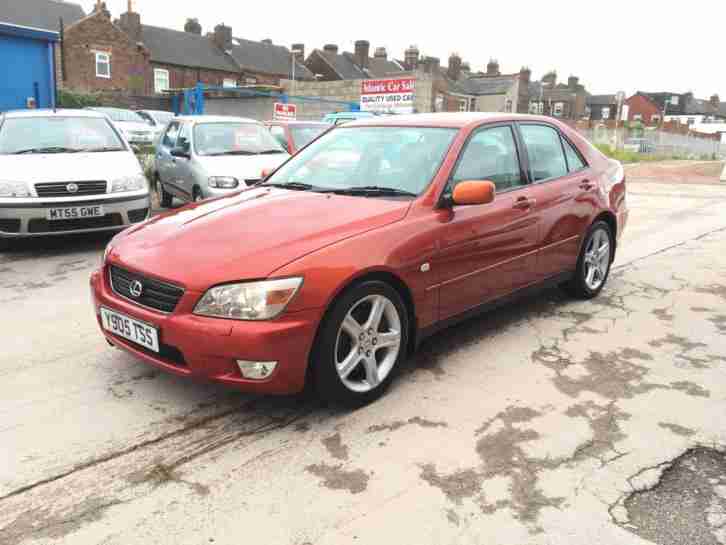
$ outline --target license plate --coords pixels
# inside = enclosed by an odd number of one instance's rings
[[[133,342],[155,352],[159,352],[158,332],[156,328],[148,324],[134,319],[120,313],[101,307],[101,313],[103,328],[108,331]]]
[[[73,207],[51,208],[47,210],[46,217],[50,221],[57,220],[80,219],[86,218],[99,217],[105,216],[104,215],[103,205],[94,205],[92,206],[77,206]]]

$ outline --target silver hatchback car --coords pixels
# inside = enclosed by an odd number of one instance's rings
[[[156,148],[154,176],[161,206],[170,207],[173,197],[186,201],[200,201],[207,198],[225,195],[260,182],[262,170],[273,170],[289,158],[289,154],[285,151],[264,125],[252,119],[222,116],[189,116],[174,118],[168,125]]]

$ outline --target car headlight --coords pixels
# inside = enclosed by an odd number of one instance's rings
[[[214,177],[209,177],[208,181],[209,187],[213,188],[226,189],[233,189],[239,186],[239,182],[236,178],[232,177],[216,177],[212,176]]]
[[[276,317],[284,311],[299,289],[303,281],[301,277],[273,280],[249,282],[223,285],[211,288],[204,295],[197,304],[194,310],[194,314],[213,317],[243,320],[268,320]]]
[[[147,187],[147,181],[144,175],[138,173],[137,175],[124,177],[113,180],[111,188],[111,192],[121,192],[141,190]]]
[[[0,181],[0,197],[30,197],[30,192],[27,184],[23,182]]]

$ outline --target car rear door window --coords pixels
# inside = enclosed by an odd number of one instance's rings
[[[532,179],[535,182],[561,177],[566,175],[568,171],[559,132],[553,128],[543,125],[520,125],[521,134],[527,150]]]
[[[527,183],[521,172],[519,158],[513,132],[511,126],[498,126],[480,130],[470,139],[461,155],[453,176],[451,191],[458,182],[466,180],[488,180],[493,182],[499,192],[508,190],[522,186]]]
[[[166,132],[162,141],[162,145],[167,148],[171,149],[175,147],[177,138],[179,131],[179,122],[172,122],[169,126]]]
[[[189,150],[191,145],[190,140],[191,136],[190,123],[181,123],[178,134],[176,143],[176,147],[181,148],[185,150]]]
[[[568,140],[563,137],[562,140],[563,145],[567,162],[568,170],[570,173],[578,171],[586,167],[586,164],[581,157],[574,147]]]

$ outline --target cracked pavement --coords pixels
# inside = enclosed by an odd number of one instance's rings
[[[104,344],[90,310],[87,280],[108,237],[82,237],[32,242],[27,248],[0,255],[0,316],[3,326],[3,349],[0,358],[0,544],[237,544],[241,539],[275,545],[370,543],[464,544],[726,544],[726,424],[726,214],[726,186],[631,184],[629,199],[632,216],[610,280],[601,297],[591,302],[572,301],[555,289],[466,322],[425,341],[382,400],[354,412],[328,407],[300,398],[262,398],[168,376]]]

